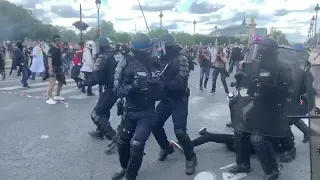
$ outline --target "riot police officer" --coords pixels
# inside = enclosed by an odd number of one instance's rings
[[[118,151],[120,164],[122,169],[111,178],[114,180],[118,180],[123,178],[127,180],[135,180],[142,163],[144,152],[145,144],[149,137],[152,129],[152,120],[154,116],[155,104],[162,94],[163,86],[159,78],[161,71],[161,64],[152,56],[153,44],[151,39],[145,34],[141,33],[137,33],[132,38],[131,46],[133,55],[131,59],[126,61],[125,59],[119,63],[115,73],[115,90],[120,98],[125,98],[122,126],[120,133],[119,131],[118,146]]]
[[[101,37],[96,41],[97,47],[97,57],[92,74],[92,84],[97,84],[105,86],[105,89],[101,95],[100,93],[99,99],[91,114],[91,118],[97,127],[96,131],[89,132],[90,135],[96,138],[102,139],[104,135],[107,139],[112,140],[116,133],[116,132],[111,126],[109,121],[110,115],[110,111],[117,99],[117,97],[113,90],[114,76],[115,70],[119,61],[125,58],[116,50],[112,47],[111,43],[108,38]]]
[[[176,42],[175,38],[170,34],[162,34],[157,40],[160,44],[163,54],[161,59],[166,68],[163,72],[162,78],[164,82],[164,91],[165,95],[156,107],[156,116],[152,131],[161,149],[158,160],[163,162],[169,154],[173,153],[173,149],[168,140],[163,126],[168,118],[172,115],[172,118],[174,126],[174,132],[179,143],[183,148],[186,160],[186,167],[185,172],[187,175],[191,175],[195,173],[195,168],[197,164],[197,158],[195,153],[193,150],[193,146],[186,129],[187,124],[188,106],[188,101],[190,93],[188,86],[189,67],[187,58],[180,53],[182,49]]]
[[[293,85],[293,69],[284,61],[278,58],[279,50],[277,41],[267,38],[258,43],[256,47],[252,49],[258,52],[254,57],[253,61],[248,60],[243,69],[244,76],[241,79],[241,86],[247,87],[246,93],[238,97],[235,107],[236,111],[232,120],[232,125],[235,130],[236,164],[229,170],[233,173],[246,172],[250,172],[250,140],[259,159],[265,174],[265,180],[278,179],[280,175],[279,166],[277,162],[275,154],[268,137],[286,137],[290,129],[288,121],[286,118],[286,108],[287,100],[290,96],[290,90]]]

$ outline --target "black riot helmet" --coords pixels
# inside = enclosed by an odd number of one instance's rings
[[[279,46],[278,41],[275,40],[270,38],[267,38],[262,40],[257,44],[259,45],[259,49],[258,50],[260,55],[263,56],[271,56],[275,55],[276,51]]]
[[[158,37],[158,39],[156,40],[159,45],[159,47],[162,51],[163,56],[164,55],[169,54],[180,53],[182,49],[177,43],[175,37],[172,35],[168,33],[165,33]]]
[[[96,49],[96,53],[98,54],[103,52],[111,48],[112,48],[112,42],[113,42],[110,38],[106,37],[99,37],[95,42]]]
[[[143,33],[137,33],[132,36],[131,46],[134,54],[141,55],[150,55],[152,54],[153,46],[153,42],[151,38],[147,35]]]

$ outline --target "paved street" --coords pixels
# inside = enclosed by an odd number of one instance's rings
[[[20,79],[9,76],[7,81],[0,81],[0,113],[2,117],[0,121],[0,180],[110,180],[113,173],[120,168],[117,154],[106,156],[104,153],[108,140],[93,140],[87,133],[95,128],[90,118],[90,113],[98,97],[87,97],[76,89],[76,84],[69,79],[67,87],[63,87],[62,96],[66,98],[65,104],[48,105],[43,98],[46,91],[47,83],[40,80],[34,82],[30,81],[30,89],[21,88]],[[231,129],[224,127],[230,119],[226,96],[218,77],[217,92],[214,96],[209,94],[209,88],[203,92],[198,91],[199,71],[197,66],[196,71],[192,73],[190,78],[191,92],[189,103],[189,114],[188,131],[192,139],[198,137],[198,130],[205,126],[211,132],[232,133]],[[197,172],[207,171],[214,172],[217,180],[261,180],[262,170],[258,161],[253,156],[252,161],[253,172],[247,175],[243,174],[230,176],[227,169],[235,160],[235,154],[227,151],[223,145],[210,143],[195,148],[199,163]],[[181,153],[177,152],[172,155],[164,162],[158,162],[156,158],[159,148],[151,134],[146,147],[144,161],[139,174],[138,180],[193,180],[195,176],[188,177],[184,173],[185,162],[184,157]],[[302,133],[294,128],[294,132],[296,137],[297,157],[293,163],[284,164],[281,180],[310,180],[309,144],[302,144]],[[172,122],[169,120],[166,126],[168,137],[175,139]],[[112,111],[111,123],[116,128],[119,121],[114,107]],[[93,91],[98,94],[96,86]]]

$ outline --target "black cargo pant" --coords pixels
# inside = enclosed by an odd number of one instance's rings
[[[197,138],[192,141],[194,147],[197,146],[204,144],[208,142],[211,142],[225,144],[229,150],[234,152],[236,151],[235,142],[235,135],[227,134],[222,134],[207,132],[205,132],[205,134]],[[282,152],[286,151],[286,147],[283,147],[283,144],[281,144],[281,139],[277,138],[271,138],[269,139],[275,152]],[[250,144],[250,148],[249,150],[250,154],[255,154],[254,149],[251,143]]]
[[[112,108],[117,100],[117,97],[114,92],[112,88],[106,88],[106,89],[99,97],[99,99],[92,113],[91,112],[91,117],[94,123],[97,127],[97,129],[105,135],[107,139],[112,140],[116,133],[116,131],[112,128],[110,123],[109,121],[111,108]]]
[[[164,127],[163,127],[168,118],[172,115],[172,118],[174,126],[174,131],[177,139],[179,143],[183,148],[186,160],[189,161],[192,159],[195,154],[194,152],[192,143],[189,136],[186,131],[187,124],[188,108],[188,96],[185,96],[180,99],[161,100],[156,108],[156,115],[154,121],[152,132],[159,145],[162,150],[166,150],[170,148],[170,144],[167,138]]]
[[[144,152],[145,144],[149,137],[151,133],[152,127],[152,120],[155,114],[153,109],[138,112],[125,108],[125,111],[123,115],[124,120],[122,122],[122,127],[119,133],[118,146],[118,151],[120,164],[122,168],[126,170],[125,177],[128,179],[136,179],[137,175],[142,163]]]
[[[259,135],[255,134],[251,134],[243,131],[235,130],[234,132],[235,136],[235,140],[236,154],[236,161],[237,165],[245,165],[250,166],[250,147],[252,143],[252,145],[257,156],[261,164],[265,174],[269,175],[274,171],[278,170],[278,164],[276,158],[276,154],[274,150],[270,141],[264,136]]]

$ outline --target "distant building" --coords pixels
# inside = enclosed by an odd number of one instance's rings
[[[217,29],[209,34],[210,35],[214,37],[226,36],[227,37],[234,37],[238,38],[242,40],[246,40],[248,37],[249,30],[249,26],[247,25],[245,15],[243,21],[241,25],[234,25],[227,27],[223,29]],[[256,34],[260,35],[263,38],[267,36],[267,29],[265,28],[256,28]]]

